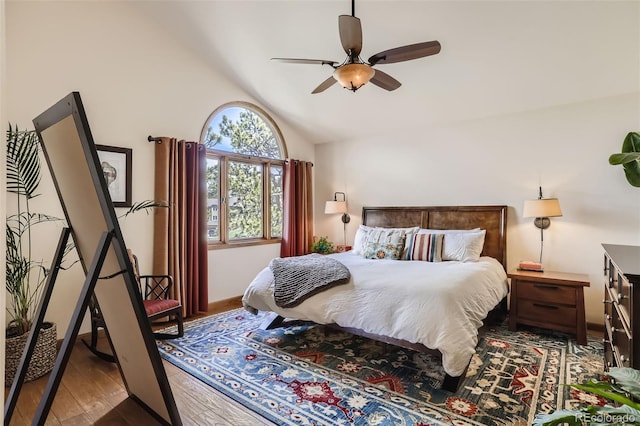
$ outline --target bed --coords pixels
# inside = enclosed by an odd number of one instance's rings
[[[442,384],[443,389],[455,392],[465,374],[478,341],[478,329],[490,318],[503,319],[506,314],[507,279],[505,270],[506,260],[506,206],[439,206],[435,207],[363,207],[362,224],[371,228],[406,228],[417,227],[430,230],[420,232],[437,234],[439,230],[469,230],[478,228],[485,230],[482,250],[477,261],[464,262],[454,261],[430,262],[381,259],[364,259],[361,253],[347,252],[328,255],[346,266],[352,274],[349,281],[313,295],[296,306],[283,308],[274,303],[274,272],[268,266],[259,272],[243,295],[243,306],[251,312],[267,311],[272,313],[265,329],[279,326],[287,319],[310,321],[320,324],[327,324],[350,332],[412,349],[440,353],[445,374]]]

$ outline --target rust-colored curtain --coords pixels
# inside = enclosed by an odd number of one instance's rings
[[[281,247],[281,257],[290,257],[309,253],[313,238],[312,189],[312,163],[295,160],[289,160],[284,164],[283,197],[283,233]]]
[[[168,202],[169,208],[154,209],[154,274],[170,274],[174,280],[174,296],[182,302],[184,316],[188,317],[208,310],[208,262],[206,211],[206,149],[198,143],[163,137],[155,147],[155,186],[154,195],[156,200],[164,200]]]

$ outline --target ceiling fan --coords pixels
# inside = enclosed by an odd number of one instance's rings
[[[347,55],[346,59],[341,63],[335,61],[318,59],[270,58],[274,60],[288,63],[329,65],[334,68],[333,75],[327,79],[312,91],[313,94],[322,92],[338,82],[345,88],[354,92],[365,84],[370,82],[386,90],[391,91],[401,86],[400,82],[388,74],[372,67],[378,64],[386,64],[406,61],[436,54],[440,52],[441,46],[438,41],[432,41],[413,44],[382,51],[370,57],[366,63],[359,56],[362,49],[362,31],[360,19],[355,16],[355,0],[352,0],[352,15],[339,15],[339,33],[342,46]]]

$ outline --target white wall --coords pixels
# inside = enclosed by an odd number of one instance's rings
[[[162,27],[148,20],[139,8],[125,2],[11,2],[6,2],[6,68],[7,86],[2,95],[7,107],[6,119],[23,127],[33,128],[31,120],[55,102],[73,90],[81,93],[94,139],[99,144],[133,148],[133,200],[153,199],[153,145],[146,140],[148,135],[167,136],[197,140],[209,114],[221,104],[236,100],[252,102],[266,108],[241,90],[210,65],[163,32]],[[209,255],[209,300],[214,301],[242,294],[249,281],[279,250],[279,244],[255,247],[213,251]],[[63,335],[72,311],[68,301],[75,301],[82,281],[81,268],[77,266],[61,274],[47,319],[58,323],[59,336]],[[152,216],[139,213],[120,221],[127,243],[139,257],[142,269],[151,268],[152,242]],[[313,161],[313,146],[297,134],[277,116],[273,116],[282,131],[291,157]],[[63,217],[50,177],[42,183],[42,194],[35,207],[40,211]],[[38,244],[38,255],[48,259],[52,256],[60,227],[52,226],[40,236],[49,244]],[[80,332],[88,331],[86,323]]]
[[[588,102],[525,112],[425,129],[417,125],[400,133],[383,134],[378,137],[320,145],[316,149],[317,176],[328,177],[317,181],[316,204],[316,235],[328,235],[335,241],[342,241],[342,225],[338,217],[323,215],[320,206],[335,191],[347,192],[352,221],[348,226],[348,241],[352,242],[359,223],[362,206],[407,205],[469,205],[508,204],[508,268],[515,268],[521,259],[539,259],[540,235],[532,220],[521,218],[524,199],[537,199],[538,186],[542,185],[545,197],[559,197],[564,216],[551,219],[551,226],[545,233],[544,262],[546,269],[589,274],[591,286],[586,292],[587,320],[596,323],[601,323],[603,287],[601,243],[640,244],[640,190],[627,184],[621,167],[610,166],[607,161],[610,154],[619,151],[626,132],[640,128],[640,109],[638,93]]]

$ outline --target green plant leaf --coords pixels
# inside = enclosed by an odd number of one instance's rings
[[[36,191],[40,181],[40,160],[38,155],[40,146],[35,131],[22,131],[9,125],[7,132],[7,156],[6,187],[8,192],[23,195],[29,199],[37,196]]]
[[[640,133],[634,132],[629,132],[626,136],[623,142],[622,149],[622,153],[640,152]]]
[[[609,158],[609,163],[612,165],[619,165],[636,161],[640,161],[640,153],[618,153],[616,154],[612,154]]]
[[[157,208],[168,208],[168,204],[164,201],[146,200],[138,202],[134,203],[123,215],[119,216],[121,218],[140,211],[144,211],[149,214],[150,209]]]
[[[565,424],[571,426],[581,426],[584,424],[582,420],[585,415],[583,412],[570,410],[559,410],[549,414],[537,414],[532,424],[534,426],[548,426],[561,425]]]
[[[585,384],[571,384],[570,386],[577,389],[597,395],[622,404],[628,405],[636,409],[640,408],[640,405],[635,403],[618,390],[612,383],[605,381],[591,381]]]
[[[612,367],[607,374],[607,376],[615,380],[615,385],[623,391],[632,395],[635,399],[640,400],[640,371],[632,368],[622,367]],[[640,410],[640,404],[635,408]]]
[[[625,175],[628,181],[632,186],[636,187],[640,187],[640,162],[636,162],[628,163],[623,164]]]

